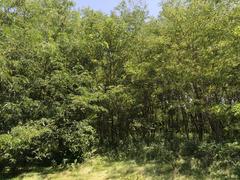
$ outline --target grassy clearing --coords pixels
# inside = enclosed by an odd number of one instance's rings
[[[73,165],[68,167],[64,169],[48,168],[30,172],[19,175],[19,176],[11,179],[16,180],[52,180],[56,179],[57,180],[107,180],[114,179],[137,180],[152,180],[157,179],[155,180],[168,179],[177,179],[181,180],[190,179],[208,179],[199,176],[183,175],[179,174],[177,170],[173,168],[171,164],[163,164],[151,163],[139,164],[134,161],[113,161],[109,160],[105,157],[96,157],[91,159],[80,165]]]

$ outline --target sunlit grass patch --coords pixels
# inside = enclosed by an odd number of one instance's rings
[[[113,179],[134,180],[163,180],[167,179],[180,180],[211,179],[209,175],[199,174],[194,172],[190,173],[190,169],[184,169],[188,172],[180,172],[183,171],[179,168],[180,164],[186,161],[180,160],[176,164],[179,165],[174,168],[174,164],[161,162],[163,163],[150,162],[142,163],[138,163],[132,160],[126,160],[122,161],[118,160],[111,160],[106,157],[97,156],[97,157],[92,158],[81,164],[70,164],[67,168],[61,169],[47,168],[23,174],[13,179],[14,180],[62,180],[109,180]]]

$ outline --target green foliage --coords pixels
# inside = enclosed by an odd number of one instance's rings
[[[172,167],[181,166],[179,171],[207,168],[210,173],[217,177],[217,168],[222,168],[220,176],[239,176],[239,158],[240,120],[240,102],[239,89],[240,79],[239,48],[239,32],[240,2],[231,0],[221,1],[199,1],[171,0],[164,2],[158,18],[148,17],[147,6],[141,1],[122,1],[110,15],[89,9],[78,11],[74,10],[72,0],[31,0],[11,1],[3,0],[0,4],[0,157],[1,169],[18,167],[31,164],[38,165],[47,165],[56,163],[82,161],[95,152],[108,151],[121,157],[138,157],[144,161],[153,160],[170,163]]]
[[[232,107],[232,111],[235,117],[238,117],[236,118],[240,117],[240,104],[238,104],[240,103],[236,104]]]
[[[217,178],[221,177],[232,178],[239,178],[239,158],[240,147],[238,142],[233,142],[235,143],[229,143],[222,145],[215,144],[209,145],[211,144],[206,144],[200,147],[200,151],[205,155],[201,157],[201,161],[205,161],[204,162],[208,161],[209,170],[212,177]],[[205,162],[203,165],[207,165]]]
[[[96,133],[92,126],[85,122],[80,122],[75,126],[73,127],[68,129],[68,130],[72,130],[72,132],[68,133],[70,131],[64,130],[62,133],[62,137],[64,144],[65,148],[69,149],[68,150],[68,153],[70,153],[70,157],[65,156],[67,157],[65,158],[72,158],[74,161],[79,160],[77,161],[82,161],[86,158],[91,156],[94,151],[95,146],[96,148],[97,140]]]
[[[50,129],[46,127],[34,125],[35,126],[28,125],[24,125],[26,126],[18,126],[13,128],[9,134],[4,134],[0,135],[0,151],[1,157],[0,159],[1,169],[7,166],[14,167],[17,165],[22,164],[31,163],[35,158],[39,159],[43,158],[39,153],[38,155],[37,151],[31,151],[34,150],[38,150],[34,148],[36,145],[40,146],[36,148],[39,148],[44,145],[41,145],[41,141],[44,136],[51,133]],[[46,153],[42,155],[46,156]]]

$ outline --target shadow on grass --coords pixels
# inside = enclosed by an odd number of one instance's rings
[[[59,173],[67,169],[67,167],[62,166],[59,166],[55,167],[26,167],[18,168],[14,170],[9,171],[9,170],[4,171],[6,172],[0,172],[0,180],[7,180],[12,179],[17,177],[19,179],[23,179],[24,175],[24,174],[29,173],[36,173],[40,175],[41,175],[41,177],[45,178],[48,174]]]

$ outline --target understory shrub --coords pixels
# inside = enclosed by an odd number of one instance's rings
[[[46,141],[42,141],[44,137],[47,137],[51,132],[50,128],[45,127],[25,125],[26,126],[18,126],[12,129],[10,133],[0,135],[0,170],[2,170],[7,167],[10,167],[14,169],[17,165],[21,164],[21,166],[23,166],[28,163],[34,162],[34,160],[38,160],[47,158],[48,154],[46,151],[44,154],[42,150],[48,147],[48,145]]]
[[[35,125],[30,125],[18,126],[12,129],[8,134],[4,134],[0,135],[0,171],[1,171],[7,168],[13,170],[19,167],[23,167],[29,165],[33,166],[36,165],[50,165],[53,163],[58,163],[78,161],[82,161],[91,154],[94,147],[96,143],[95,132],[93,128],[87,123],[83,122],[78,122],[74,127],[67,129],[53,130],[57,127],[51,128],[35,123]]]

